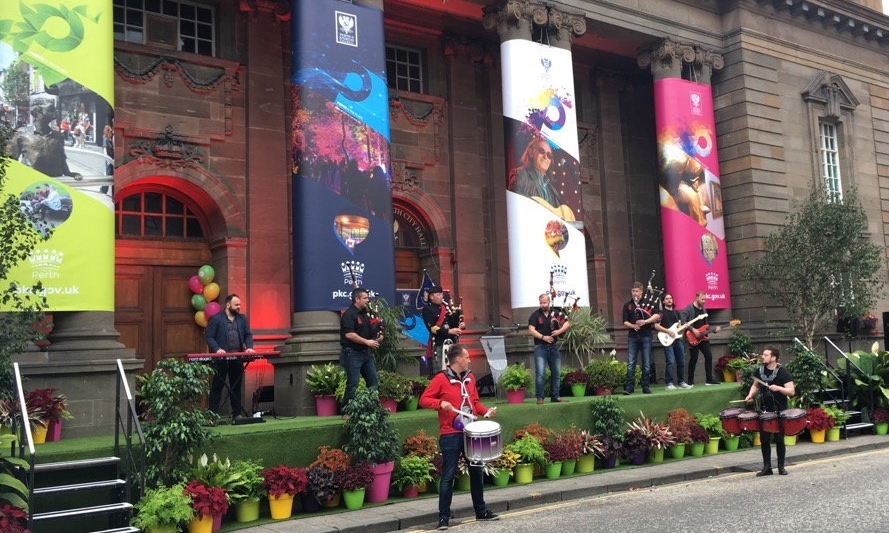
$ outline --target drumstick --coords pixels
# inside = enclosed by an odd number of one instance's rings
[[[770,385],[766,383],[760,379],[755,376],[751,376],[754,382],[768,388],[769,386]]]
[[[475,421],[478,417],[473,414],[465,412],[462,411],[452,406],[450,410],[461,415],[471,419],[471,420]]]
[[[740,400],[731,400],[727,403],[743,403],[747,401],[743,399],[738,399]]]

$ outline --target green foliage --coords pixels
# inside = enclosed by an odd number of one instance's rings
[[[29,494],[27,486],[19,479],[19,474],[25,474],[29,469],[29,465],[27,461],[21,458],[15,457],[0,457],[0,503],[5,502],[26,512],[28,511],[29,507],[27,499]],[[2,440],[3,447],[2,450],[9,450],[9,444],[6,440]]]
[[[389,412],[380,404],[377,390],[364,388],[356,390],[354,398],[344,407],[344,413],[349,416],[346,426],[347,441],[342,448],[347,453],[352,456],[354,462],[363,462],[371,464],[381,464],[396,460],[400,453],[400,437],[389,419]]]
[[[740,328],[734,328],[727,344],[728,353],[740,357],[745,358],[752,354],[756,354],[756,347],[751,338]]]
[[[425,482],[433,482],[431,472],[435,469],[430,459],[426,457],[413,455],[401,458],[396,465],[393,473],[392,484],[399,489],[409,486],[418,486]]]
[[[569,329],[561,336],[560,345],[561,351],[574,354],[577,358],[579,367],[585,366],[592,358],[596,349],[613,341],[607,331],[608,319],[597,313],[593,313],[590,307],[580,307],[568,312]]]
[[[153,372],[138,377],[139,390],[146,444],[146,482],[148,486],[168,485],[185,480],[191,468],[189,457],[194,456],[211,438],[211,433],[206,426],[214,420],[214,414],[201,410],[200,403],[208,388],[208,381],[212,373],[211,367],[203,364],[188,363],[179,359],[167,359],[160,362]]]
[[[595,434],[610,438],[616,440],[621,440],[623,434],[624,416],[624,411],[613,396],[603,396],[597,398],[591,402],[592,420],[591,431]]]
[[[178,529],[188,523],[194,515],[191,498],[185,493],[183,484],[176,484],[170,487],[162,487],[147,490],[135,507],[137,514],[132,521],[132,525],[143,530],[159,527],[172,526]]]
[[[401,306],[390,306],[385,299],[377,298],[373,302],[375,312],[383,321],[382,337],[379,348],[373,351],[378,370],[396,371],[399,361],[406,360],[414,360],[404,350],[401,346],[402,335],[400,321],[404,319],[404,312]]]
[[[806,409],[813,404],[819,403],[819,392],[822,388],[825,372],[825,366],[816,354],[795,342],[791,349],[794,354],[794,359],[785,366],[786,370],[790,373],[794,383],[797,401],[797,405],[801,408]]]
[[[45,237],[35,229],[36,218],[31,220],[22,213],[19,199],[16,195],[8,193],[6,188],[8,183],[7,170],[10,160],[7,156],[7,146],[12,132],[7,124],[0,120],[0,307],[12,312],[0,312],[0,399],[13,399],[14,385],[12,356],[24,350],[31,341],[39,339],[43,335],[34,327],[44,320],[43,310],[47,304],[41,283],[26,285],[9,278],[10,270],[27,258],[36,245],[48,238],[49,234]]]
[[[521,438],[508,445],[506,448],[520,456],[520,463],[527,464],[533,464],[543,466],[547,464],[547,454],[541,442],[534,435],[527,433]]]
[[[719,437],[723,436],[723,429],[721,421],[717,415],[696,413],[697,424],[707,432],[711,438],[714,437]]]
[[[841,310],[841,316],[861,316],[874,305],[882,291],[884,266],[883,247],[875,245],[866,236],[867,218],[854,189],[850,190],[840,202],[833,202],[827,192],[813,187],[808,197],[788,219],[785,225],[766,238],[762,255],[748,263],[746,274],[754,289],[763,292],[777,304],[783,307],[792,327],[803,334],[807,346],[811,347],[816,333],[825,329],[837,309]]]
[[[189,479],[198,481],[209,487],[215,487],[224,489],[231,503],[249,499],[258,498],[264,494],[261,486],[262,478],[260,474],[262,467],[258,462],[243,460],[232,462],[228,459],[220,460],[214,453],[211,460],[206,454],[202,454],[193,464]]]
[[[841,409],[835,406],[829,406],[824,406],[823,409],[827,415],[833,419],[836,427],[843,427],[850,417],[851,416]]]
[[[380,398],[388,398],[397,402],[405,401],[411,397],[413,388],[411,380],[405,376],[391,371],[382,370],[378,372],[378,378],[379,386],[378,390]]]
[[[533,383],[530,369],[527,368],[524,363],[518,363],[507,366],[499,380],[500,386],[510,391],[522,389],[531,389]]]
[[[15,106],[19,106],[27,104],[29,100],[29,77],[28,64],[19,57],[10,64],[2,81],[0,88],[6,100],[10,102]]]
[[[857,403],[859,407],[868,406],[872,398],[874,407],[889,407],[889,351],[878,351],[878,343],[874,343],[871,352],[857,351],[846,355],[864,374],[855,370],[853,371],[854,381],[856,388]],[[845,368],[846,362],[842,358],[839,362],[840,368]]]
[[[625,375],[625,369],[622,370],[620,363],[613,359],[613,357],[605,357],[601,358],[595,358],[590,361],[584,369],[588,377],[589,381],[591,387],[605,387],[616,388],[623,382]]]
[[[313,364],[307,373],[306,383],[313,395],[335,395],[340,383],[345,383],[346,377],[344,369],[339,365],[332,363],[328,363],[320,366]]]

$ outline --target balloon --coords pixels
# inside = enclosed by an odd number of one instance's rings
[[[203,284],[197,275],[190,277],[188,283],[189,288],[193,293],[197,294],[201,294],[203,290]]]
[[[219,303],[215,302],[210,302],[206,304],[204,309],[204,313],[208,319],[222,311],[222,308]]]
[[[208,321],[204,311],[197,311],[194,316],[195,323],[201,327],[205,327],[208,325]]]
[[[196,294],[192,296],[191,302],[194,308],[199,311],[203,311],[207,305],[207,301],[203,295]]]
[[[219,296],[220,288],[218,284],[214,282],[210,282],[203,289],[203,296],[206,300],[208,302],[215,300]]]
[[[215,272],[213,267],[209,265],[204,265],[200,267],[198,273],[198,277],[201,283],[205,286],[214,280]]]

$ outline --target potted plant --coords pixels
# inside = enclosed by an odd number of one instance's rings
[[[520,484],[526,484],[531,482],[533,478],[533,473],[535,465],[544,466],[547,461],[547,454],[541,442],[533,434],[526,434],[521,438],[516,440],[506,447],[519,456],[519,462],[514,469],[516,482]]]
[[[351,456],[353,461],[371,464],[377,476],[367,496],[367,501],[374,503],[383,501],[387,499],[394,461],[400,456],[400,437],[389,420],[389,411],[382,407],[376,389],[358,389],[350,403],[344,409],[349,418],[346,422],[346,430],[347,440],[342,449]]]
[[[812,443],[824,443],[826,431],[834,426],[835,422],[833,418],[823,409],[819,407],[810,407],[806,413],[806,426],[809,431]]]
[[[685,408],[678,408],[668,412],[667,424],[674,437],[676,442],[671,449],[672,457],[675,459],[682,458],[685,454],[686,446],[691,444],[692,440],[691,435],[691,428],[694,423],[694,418]]]
[[[581,397],[585,395],[586,389],[589,381],[589,377],[583,369],[578,369],[570,371],[566,374],[564,382],[571,388],[573,397]]]
[[[735,357],[726,364],[724,370],[724,377],[732,377],[732,379],[727,381],[741,382],[741,374],[750,364],[745,357]]]
[[[551,429],[536,422],[534,422],[516,430],[513,435],[513,440],[518,440],[529,434],[533,435],[541,443],[548,441],[555,436],[555,432]]]
[[[581,455],[578,459],[576,468],[579,473],[590,473],[594,471],[596,457],[603,457],[605,449],[598,435],[592,433],[586,430],[580,431],[582,451]]]
[[[342,367],[333,363],[328,363],[320,366],[314,365],[307,371],[306,382],[309,389],[316,399],[316,411],[318,416],[335,416],[337,412],[336,392],[341,382],[345,382],[345,373]]]
[[[577,357],[578,365],[582,367],[588,363],[597,349],[612,342],[612,338],[607,333],[608,320],[600,314],[592,312],[591,307],[579,307],[568,312],[568,320],[572,326],[561,335],[560,348],[564,353],[572,353]]]
[[[183,484],[177,484],[170,487],[161,487],[154,489],[148,489],[135,505],[136,515],[132,520],[131,524],[149,533],[174,533],[191,520],[194,516],[195,512],[192,506],[192,500],[186,492]]]
[[[730,353],[723,356],[718,359],[714,367],[714,371],[718,374],[722,374],[725,381],[729,382],[735,380],[735,376],[734,372],[727,371],[727,365],[733,360],[739,358],[735,355]]]
[[[711,437],[707,430],[702,427],[696,422],[690,427],[691,445],[690,455],[694,457],[699,457],[704,455],[706,445],[710,442]]]
[[[835,406],[824,406],[823,408],[826,414],[833,419],[834,423],[833,427],[829,428],[826,433],[826,440],[830,442],[836,442],[840,440],[840,431],[850,417],[848,413],[841,409]]]
[[[347,509],[353,510],[361,508],[363,505],[366,490],[373,482],[375,476],[370,466],[366,463],[353,463],[349,468],[339,473],[339,483],[343,491],[343,497],[344,503]]]
[[[213,530],[214,522],[217,516],[221,518],[228,510],[228,498],[224,489],[217,487],[210,487],[197,480],[193,480],[186,485],[184,489],[185,494],[190,497],[194,515],[189,525],[189,533],[209,533]]]
[[[610,395],[613,390],[621,384],[625,374],[622,376],[620,365],[612,356],[607,358],[594,358],[587,364],[584,370],[588,377],[588,383],[596,392],[598,396]]]
[[[231,463],[229,482],[224,487],[228,495],[230,504],[235,508],[235,519],[239,522],[248,522],[259,519],[260,499],[264,493],[262,486],[263,478],[261,474],[262,467],[259,462],[252,460],[236,460]]]
[[[707,432],[710,438],[705,449],[705,454],[714,454],[718,453],[719,446],[719,442],[723,434],[722,422],[717,415],[696,413],[697,424]]]
[[[500,378],[499,383],[507,392],[507,402],[513,404],[522,403],[526,392],[531,388],[533,382],[530,369],[526,368],[525,363],[518,363],[507,366]]]
[[[875,425],[875,432],[879,435],[886,435],[889,431],[889,409],[882,407],[877,407],[872,412],[870,416],[871,420]]]
[[[417,410],[419,398],[428,386],[430,381],[427,378],[419,376],[410,378],[411,390],[411,394],[407,401],[405,401],[405,411],[412,411]]]
[[[260,472],[263,478],[262,488],[268,493],[271,517],[276,520],[288,518],[292,512],[293,498],[306,490],[307,481],[306,470],[302,468],[294,468],[283,464]]]
[[[729,338],[727,345],[727,349],[729,354],[746,359],[750,358],[751,354],[755,356],[756,351],[756,347],[749,335],[748,335],[740,328],[734,328]]]
[[[676,439],[669,427],[664,423],[656,422],[651,418],[646,416],[640,410],[640,417],[629,423],[630,429],[636,429],[642,432],[649,441],[652,462],[658,463],[663,461],[664,453],[666,449],[675,445]]]
[[[378,378],[379,382],[378,391],[381,403],[392,413],[396,412],[398,403],[406,400],[412,395],[412,385],[410,380],[406,377],[395,372],[382,370],[378,372]]]
[[[419,492],[419,485],[433,481],[431,472],[435,469],[429,457],[412,455],[412,456],[402,457],[397,463],[393,475],[392,484],[402,491],[403,495],[408,498],[412,498],[417,496]]]
[[[615,466],[620,451],[623,438],[624,411],[612,396],[600,396],[591,403],[592,422],[591,431],[600,436],[603,448],[601,459],[603,468],[611,468]]]
[[[336,507],[339,503],[339,497],[341,489],[338,483],[335,472],[321,466],[309,466],[306,470],[306,489],[300,496],[304,511],[309,512],[315,512],[320,511],[322,507]]]
[[[504,486],[508,485],[509,479],[514,473],[514,469],[518,465],[521,458],[520,455],[510,448],[506,447],[498,458],[488,463],[493,470],[490,474],[493,480],[495,486]]]
[[[560,436],[566,448],[566,456],[563,461],[562,470],[562,475],[566,476],[571,475],[575,472],[577,462],[584,453],[585,438],[582,431],[572,424],[569,428],[564,431]]]
[[[634,465],[639,465],[643,464],[651,449],[651,444],[648,437],[642,429],[631,427],[625,431],[622,442],[620,454],[621,461],[628,461]]]
[[[4,526],[3,533],[29,533],[27,527],[28,513],[16,506],[3,502],[0,506],[0,524]],[[158,530],[166,533],[167,530]],[[168,530],[170,531],[175,532],[175,530]]]
[[[561,474],[563,462],[570,457],[570,451],[565,441],[560,435],[556,434],[552,438],[542,443],[545,451],[547,459],[545,466],[545,474],[548,479],[557,479]]]
[[[437,441],[434,437],[427,435],[424,429],[419,429],[415,435],[406,438],[402,446],[402,456],[416,456],[425,457],[431,459],[438,453],[438,445]]]
[[[67,398],[61,394],[55,394],[58,389],[54,388],[42,388],[27,392],[25,396],[26,406],[30,415],[33,411],[35,418],[39,418],[42,422],[42,426],[34,423],[35,432],[34,437],[35,443],[59,441],[61,432],[62,420],[72,418],[71,414],[67,409]]]

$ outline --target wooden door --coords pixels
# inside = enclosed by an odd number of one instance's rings
[[[136,350],[136,356],[144,359],[144,371],[149,372],[154,369],[159,361],[168,357],[206,350],[202,334],[203,330],[194,323],[194,310],[191,305],[191,292],[188,288],[188,280],[201,266],[130,265],[117,264],[116,269],[116,302],[115,325],[121,336],[119,341]]]
[[[395,280],[397,288],[416,288],[420,287],[422,274],[420,270],[420,259],[416,252],[409,250],[395,250]]]

